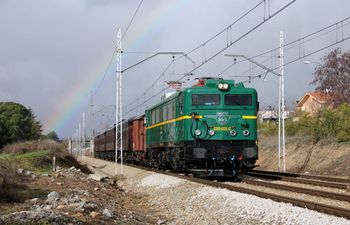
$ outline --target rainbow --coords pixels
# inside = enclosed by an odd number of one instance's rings
[[[56,103],[52,111],[43,121],[44,127],[43,125],[44,132],[49,132],[54,130],[60,136],[70,134],[62,134],[68,126],[76,128],[78,125],[74,118],[81,118],[81,115],[82,109],[88,105],[90,95],[91,91],[94,91],[105,73],[111,74],[115,69],[108,67],[105,61],[100,59],[106,59],[110,53],[105,52],[102,56],[98,56],[99,61],[98,61],[93,65],[98,68],[88,68],[88,73],[84,75],[84,79],[71,86],[71,89],[61,96]],[[137,30],[137,32],[133,34],[129,30],[129,34],[126,36],[127,40],[123,46],[123,51],[133,51],[138,49],[148,40],[150,35],[156,31],[167,19],[173,15],[186,4],[189,0],[174,0],[159,1],[159,4],[152,11],[148,12],[146,19],[142,19],[142,23],[138,22],[136,27],[132,28],[132,30]]]

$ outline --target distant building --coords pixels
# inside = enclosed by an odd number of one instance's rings
[[[277,112],[274,110],[262,110],[258,112],[258,117],[261,123],[262,122],[277,121],[278,119]]]
[[[297,104],[297,110],[310,113],[312,115],[323,109],[329,108],[333,108],[333,103],[332,98],[328,93],[314,92],[308,92],[304,94],[304,95],[301,99]]]
[[[278,111],[273,109],[270,109],[266,110],[262,110],[258,112],[258,118],[260,122],[278,122]],[[284,119],[288,119],[293,112],[293,111],[286,110],[284,113],[283,117]]]

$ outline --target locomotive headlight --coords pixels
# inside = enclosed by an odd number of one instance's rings
[[[243,130],[243,134],[244,136],[248,136],[250,134],[249,130]]]
[[[228,90],[229,86],[227,83],[219,83],[218,85],[218,89],[221,90]]]
[[[196,129],[195,131],[195,135],[200,136],[202,132],[200,131],[202,130]]]
[[[230,133],[231,136],[236,136],[237,132],[235,130],[231,130]]]
[[[214,136],[215,135],[215,131],[213,130],[209,130],[208,132],[210,136]]]

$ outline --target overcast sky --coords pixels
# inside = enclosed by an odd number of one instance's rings
[[[117,29],[121,28],[123,34],[140,2],[139,0],[33,0],[29,1],[11,0],[0,0],[0,101],[14,101],[31,108],[43,125],[45,133],[54,130],[62,137],[70,137],[75,133],[82,118],[82,113],[86,112],[86,126],[90,127],[91,119],[88,105],[92,94],[95,130],[99,131],[108,124],[113,124],[113,107],[108,106],[114,104],[116,59],[112,58],[117,42]],[[188,52],[203,43],[223,29],[260,2],[259,0],[179,0],[144,0],[122,42],[122,48],[125,52],[122,57],[122,69],[158,52],[165,51]],[[350,0],[298,0],[287,8],[195,71],[191,78],[203,76],[217,76],[233,63],[233,58],[223,56],[227,54],[240,54],[251,56],[279,47],[279,34],[282,29],[284,33],[284,43],[290,42],[348,17],[350,6]],[[211,42],[188,55],[190,59],[175,57],[175,62],[165,71],[163,76],[155,82],[172,60],[172,55],[158,56],[128,71],[123,74],[123,93],[125,106],[140,96],[138,103],[165,87],[164,81],[176,80],[241,36],[291,0],[270,0],[270,5],[261,5],[253,12]],[[285,92],[287,104],[293,102],[302,97],[305,92],[315,90],[310,84],[313,77],[312,73],[316,64],[304,65],[303,60],[320,62],[322,57],[337,46],[349,51],[349,41],[345,41],[324,50],[306,57],[285,67],[286,83]],[[338,30],[307,41],[297,43],[284,51],[286,62],[303,56],[345,37],[349,37],[349,20],[338,26]],[[276,106],[278,95],[277,77],[270,73],[263,79],[254,79],[244,85],[256,88],[259,93],[259,100],[263,106]],[[247,81],[249,76],[257,75],[263,71],[249,63],[237,63],[220,76],[238,81]],[[279,64],[276,51],[254,59],[268,67],[275,67]],[[159,96],[126,116],[132,116],[159,100]]]

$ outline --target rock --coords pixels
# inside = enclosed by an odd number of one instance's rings
[[[87,203],[82,207],[84,207],[84,211],[89,212],[90,212],[98,208],[98,205],[94,203]]]
[[[101,189],[99,188],[94,188],[94,191],[99,191]]]
[[[106,208],[103,210],[103,215],[110,218],[113,216],[112,212]]]
[[[164,219],[160,219],[157,221],[157,225],[161,225],[165,224],[166,220]]]
[[[70,210],[81,211],[80,208],[81,210],[81,204],[83,203],[79,202],[76,202],[78,203],[73,203],[68,205],[68,207]]]
[[[55,208],[58,209],[64,209],[65,207],[65,205],[59,205]]]
[[[83,217],[84,215],[80,212],[75,213],[73,216],[76,217]]]
[[[68,217],[54,212],[52,211],[48,211],[42,210],[40,211],[25,211],[17,212],[9,214],[4,217],[0,218],[0,224],[80,224],[78,219]],[[45,221],[45,223],[37,223],[40,221]],[[4,221],[1,220],[5,217]]]
[[[37,203],[38,202],[38,198],[34,198],[29,201],[32,203]]]
[[[102,180],[109,177],[99,174],[90,174],[88,177],[93,180],[99,181],[103,181]]]
[[[43,207],[42,210],[51,210],[52,208],[52,206],[51,205],[47,205]]]
[[[77,169],[73,166],[74,167],[69,168],[69,170],[75,170]]]
[[[102,214],[95,211],[92,211],[90,214],[91,217],[94,218],[98,217],[98,216]]]
[[[21,168],[20,167],[17,171],[18,174],[22,174],[24,170]]]
[[[44,173],[40,175],[43,177],[48,177],[50,175],[48,173]]]
[[[56,183],[58,186],[62,186],[63,184],[60,182]]]
[[[49,193],[47,197],[47,201],[50,202],[56,201],[59,200],[60,197],[58,192],[54,191],[50,193]]]
[[[75,197],[70,197],[69,200],[69,202],[71,202],[75,203],[80,201],[80,197],[77,195],[73,196]]]
[[[24,173],[25,176],[28,176],[33,174],[34,173],[28,170],[25,170]]]

